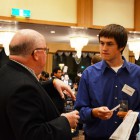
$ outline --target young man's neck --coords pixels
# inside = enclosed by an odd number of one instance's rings
[[[118,67],[122,65],[123,65],[124,61],[122,58],[122,57],[119,59],[118,59],[110,61],[106,61],[109,66],[112,67]]]

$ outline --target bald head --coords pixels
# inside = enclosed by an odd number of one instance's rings
[[[9,58],[18,62],[33,70],[36,75],[38,75],[43,70],[46,63],[46,51],[42,50],[37,50],[37,48],[46,48],[46,44],[45,39],[40,33],[34,30],[28,29],[22,29],[24,30],[19,30],[14,36],[11,41],[9,46],[10,52]]]
[[[43,44],[44,46],[45,42],[45,38],[38,32],[34,30],[28,29],[21,29],[23,30],[19,30],[14,36],[11,41],[9,46],[10,54],[11,55],[16,55],[23,56],[31,54],[34,49],[37,48]]]

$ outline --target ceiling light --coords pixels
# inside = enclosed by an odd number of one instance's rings
[[[77,53],[78,54],[76,54],[79,59],[81,56],[81,52],[83,48],[83,47],[87,45],[89,40],[87,37],[79,36],[74,36],[76,37],[71,37],[70,40],[70,44],[72,48],[76,48],[75,49]]]
[[[54,34],[56,32],[54,31],[50,31],[50,33]]]
[[[4,31],[2,32],[0,32],[0,44],[2,44],[4,48],[5,52],[5,53],[8,57],[9,53],[9,45],[11,40],[15,33],[15,32],[6,31],[8,32]]]
[[[128,44],[129,50],[132,51],[133,51],[134,55],[136,60],[138,60],[140,55],[140,38],[135,38],[133,39],[129,39]]]

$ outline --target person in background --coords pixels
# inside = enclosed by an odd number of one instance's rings
[[[82,71],[80,71],[82,70],[78,71],[76,76],[74,80],[73,89],[74,91],[75,89],[75,95],[77,95],[78,88],[81,76],[82,76]]]
[[[103,60],[99,62],[86,68],[82,74],[82,75],[78,89],[78,92],[75,104],[75,109],[79,110],[80,114],[80,118],[84,124],[85,140],[108,140],[109,138],[120,124],[122,123],[123,119],[119,117],[118,110],[112,111],[110,110],[118,105],[121,100],[128,100],[128,114],[131,111],[135,111],[140,112],[140,85],[139,87],[140,79],[140,67],[135,64],[126,61],[126,60],[122,54],[127,44],[128,36],[128,32],[123,26],[115,24],[109,24],[100,30],[98,38],[99,38],[99,42],[100,54],[102,59]],[[131,133],[129,140],[136,140],[136,135],[139,130],[139,125],[140,115],[138,115],[137,121],[134,126]],[[131,92],[131,95],[128,93]]]
[[[49,73],[44,71],[42,71],[38,76],[40,82],[46,81],[49,80]]]
[[[75,78],[73,86],[73,90],[75,94],[76,97],[77,95],[78,88],[80,80],[80,79],[82,75],[82,71],[80,69],[77,73],[76,77]],[[78,125],[74,133],[76,137],[79,133],[79,130],[83,130],[83,122],[80,120],[79,119]]]
[[[46,91],[55,105],[59,112],[60,113],[65,113],[65,109],[64,106],[65,102],[65,98],[66,97],[62,98],[59,92],[56,88],[48,88],[48,83],[50,79],[49,78],[49,74],[47,72],[43,71],[42,71],[40,75],[39,73],[38,79],[39,77],[39,82],[40,82],[42,86]],[[60,85],[60,80],[59,83]]]
[[[76,110],[69,113],[60,114],[52,101],[45,90],[44,90],[39,82],[37,77],[43,70],[46,63],[46,53],[47,51],[45,38],[38,32],[34,30],[28,29],[23,29],[16,32],[10,43],[9,48],[10,49],[9,62],[0,69],[0,125],[0,139],[3,140],[72,140],[71,133],[71,128],[75,128],[77,125],[79,117],[78,112]],[[56,87],[63,99],[63,90],[68,90],[70,95],[73,99],[75,98],[72,93],[69,87],[60,80],[54,79],[49,81],[47,86],[49,90]]]
[[[73,84],[71,79],[69,77],[68,73],[65,73],[64,76],[63,82],[70,86],[71,90],[73,88]]]
[[[60,67],[58,66],[54,68],[52,74],[53,72],[52,78],[56,78],[61,79],[62,71]]]
[[[51,99],[58,110],[60,114],[63,113],[67,112],[65,110],[65,101],[67,96],[67,92],[66,91],[68,90],[64,91],[63,90],[64,98],[62,98],[60,93],[59,92],[56,88],[48,88],[48,86],[47,86],[49,81],[50,80],[42,82],[41,83],[42,86],[48,94]],[[66,84],[62,81],[58,79],[54,79],[56,80],[59,80],[59,85],[61,83],[63,86],[64,84],[68,86],[67,84]],[[68,97],[70,97],[69,94]]]
[[[65,113],[66,112],[65,109],[65,101],[67,92],[65,91],[63,91],[63,93],[65,92],[65,94],[62,95],[64,95],[64,98],[61,97],[57,89],[51,89],[47,88],[46,83],[47,82],[42,82],[42,85],[44,89],[45,89],[55,105],[59,112],[60,113]],[[57,79],[61,80],[62,71],[59,66],[58,66],[54,68],[52,74],[51,75],[51,79]],[[62,81],[61,81],[61,82],[65,83]]]
[[[96,63],[101,61],[102,59],[100,55],[94,55],[91,60],[91,65],[95,64]]]

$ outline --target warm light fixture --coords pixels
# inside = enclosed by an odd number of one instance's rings
[[[63,69],[64,65],[64,63],[60,63],[59,66],[61,70]]]
[[[132,51],[133,51],[134,55],[136,60],[138,60],[140,55],[140,38],[136,38],[134,39],[129,39],[128,44],[129,50]]]
[[[78,54],[76,54],[79,59],[81,56],[81,52],[84,46],[86,46],[88,43],[88,38],[86,37],[78,36],[74,36],[76,37],[71,37],[70,40],[70,44],[72,48],[76,48],[75,49],[77,53]]]
[[[1,31],[0,34],[0,44],[2,44],[4,48],[5,52],[6,55],[9,56],[9,44],[11,40],[15,33],[16,32],[6,31]]]

